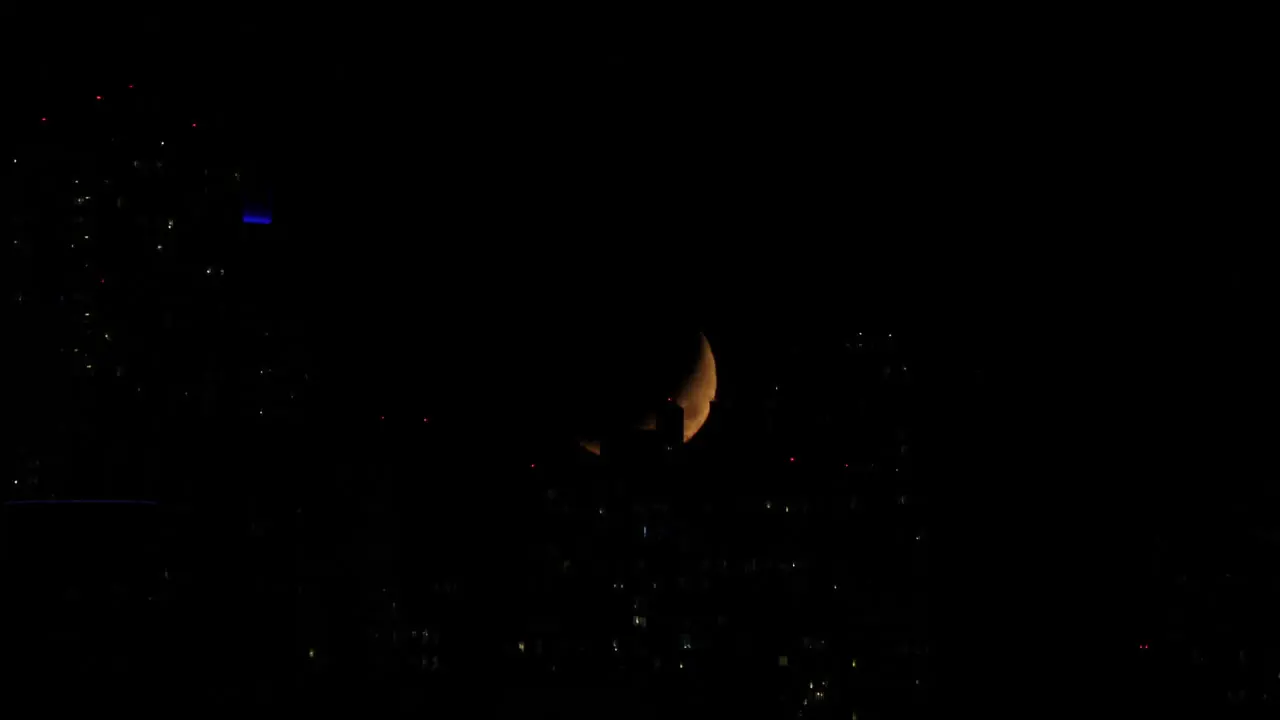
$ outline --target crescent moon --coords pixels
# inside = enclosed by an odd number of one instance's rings
[[[715,399],[717,384],[715,360],[708,341],[704,335],[700,334],[700,349],[698,361],[693,371],[686,379],[674,401],[684,410],[684,441],[688,442],[705,423],[710,414],[711,402]]]
[[[698,359],[692,372],[686,377],[673,401],[682,408],[684,417],[684,442],[688,442],[702,427],[710,415],[711,403],[715,398],[717,386],[715,359],[708,341],[704,334],[699,333],[700,345]],[[650,414],[637,428],[644,430],[656,430],[656,415]],[[599,455],[601,446],[599,442],[584,440],[579,444],[594,454]]]

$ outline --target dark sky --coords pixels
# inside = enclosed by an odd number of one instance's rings
[[[87,15],[58,19],[9,11],[4,22],[27,39],[4,49],[14,103],[55,108],[71,88],[90,93],[125,80],[158,87],[240,148],[274,194],[278,224],[256,270],[279,315],[300,324],[324,374],[348,378],[350,395],[393,398],[410,405],[447,394],[452,404],[502,404],[509,390],[526,394],[520,405],[555,403],[576,380],[570,404],[594,400],[602,377],[630,378],[657,361],[658,349],[700,330],[724,339],[757,336],[756,348],[866,318],[921,317],[948,333],[1034,327],[1052,337],[1089,324],[1075,319],[1086,306],[1110,338],[1167,298],[1214,319],[1248,305],[1238,289],[1258,288],[1232,244],[1247,234],[1240,210],[1258,196],[1260,186],[1224,164],[1244,151],[1241,132],[1215,132],[1224,116],[1249,119],[1248,45],[1165,53],[1176,40],[1136,44],[1119,19],[1083,46],[1077,36],[1044,28],[995,43],[937,19],[850,18],[846,23],[791,23],[764,18],[433,18],[404,22],[394,16]],[[1220,250],[1211,258],[1164,241],[1173,232],[1196,235]],[[1169,321],[1155,333],[1176,346],[1177,322]],[[1188,142],[1209,132],[1221,142]]]

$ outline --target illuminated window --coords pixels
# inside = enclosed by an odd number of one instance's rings
[[[308,656],[313,659],[315,658],[316,652],[314,648],[310,648],[308,652]]]
[[[681,634],[680,636],[681,648],[687,650],[692,648],[691,639],[690,634]]]
[[[518,651],[521,653],[525,653],[525,642],[520,640],[517,644]]]
[[[778,658],[778,665],[782,667],[788,667],[788,656],[784,655],[780,655]]]
[[[772,509],[772,502],[767,500],[765,503],[765,508],[768,509]]]
[[[644,616],[635,615],[633,618],[633,626],[641,628],[647,627],[647,618]]]
[[[855,658],[851,660],[851,665],[852,669],[857,667],[857,662],[856,658]]]

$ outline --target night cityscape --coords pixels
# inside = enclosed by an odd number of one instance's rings
[[[271,18],[191,22],[79,18],[40,30],[14,12],[5,23],[41,50],[5,49],[13,77],[0,108],[5,361],[0,656],[12,716],[24,708],[420,713],[443,717],[936,717],[956,712],[1034,717],[1064,707],[1137,716],[1274,717],[1280,701],[1280,541],[1274,473],[1259,457],[1267,442],[1263,264],[1241,250],[1175,252],[1146,246],[1180,232],[1206,243],[1257,236],[1232,209],[1258,198],[1227,179],[1192,203],[1129,172],[1226,177],[1189,148],[1176,158],[1089,127],[1092,101],[1132,128],[1163,98],[1154,79],[1141,94],[1098,83],[1066,103],[1012,92],[1051,76],[1065,88],[1077,69],[988,71],[1004,62],[939,63],[915,53],[783,31],[531,33],[519,23],[464,32],[450,21],[369,33],[325,20],[312,32]],[[1236,88],[1207,71],[1178,75],[1179,94],[1207,86],[1224,103]],[[983,118],[1055,110],[1052,131]]]

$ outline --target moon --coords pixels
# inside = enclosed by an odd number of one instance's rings
[[[709,342],[703,333],[699,333],[699,346],[698,358],[693,369],[681,384],[679,390],[673,397],[676,404],[683,409],[684,442],[688,442],[702,427],[710,415],[711,405],[716,396],[717,382],[715,360]],[[656,413],[651,413],[636,427],[643,430],[656,430]],[[596,441],[584,441],[580,445],[595,455],[600,455],[600,443]]]

